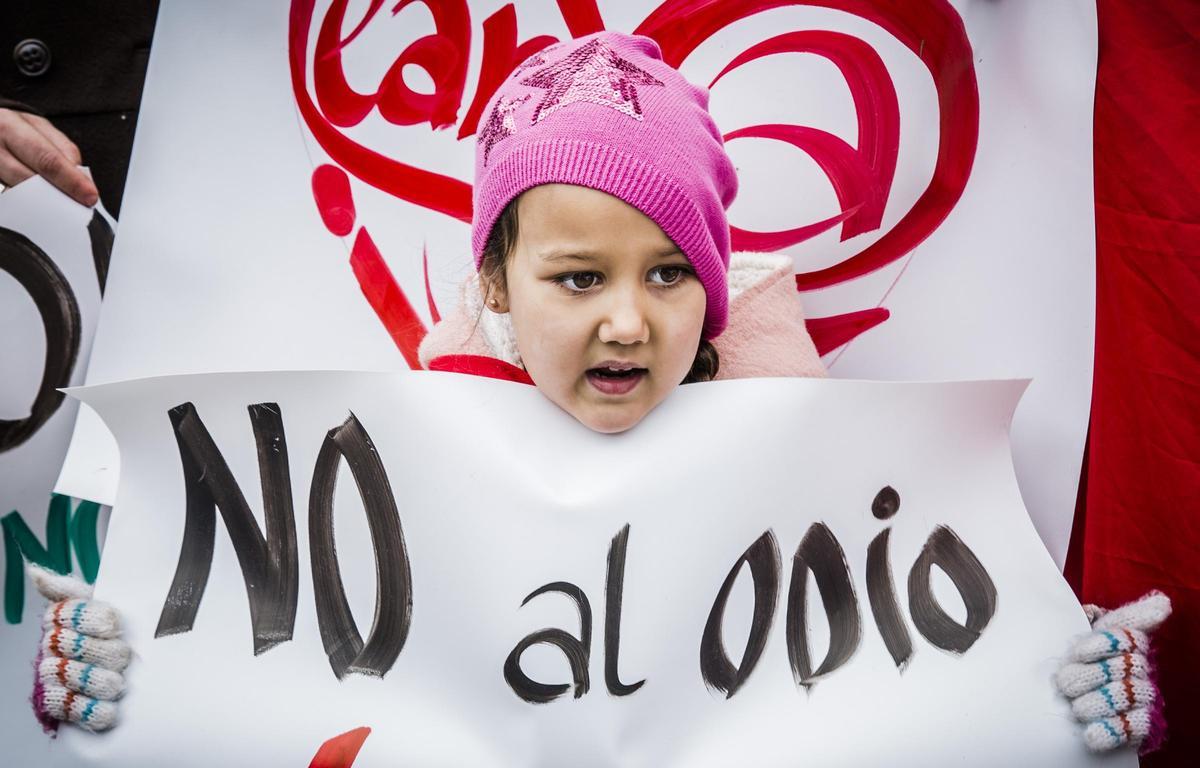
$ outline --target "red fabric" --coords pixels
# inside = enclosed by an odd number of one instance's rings
[[[462,373],[532,385],[533,381],[525,370],[504,361],[486,356],[485,355],[445,355],[433,358],[429,363],[428,369],[434,371]]]
[[[1114,607],[1156,587],[1171,595],[1176,612],[1156,637],[1160,682],[1166,706],[1167,742],[1161,751],[1142,759],[1144,767],[1193,766],[1200,751],[1200,563],[1200,4],[1196,0],[1099,0],[1099,54],[1094,133],[1097,246],[1097,311],[1095,381],[1084,481],[1066,572],[1084,601]]]

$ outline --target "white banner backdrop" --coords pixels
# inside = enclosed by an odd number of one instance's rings
[[[1026,517],[1012,470],[1007,432],[1023,381],[904,384],[776,379],[718,382],[683,387],[635,429],[614,437],[589,432],[530,387],[460,375],[310,372],[169,377],[94,387],[78,393],[102,415],[122,446],[123,475],[97,596],[120,607],[135,654],[119,727],[102,737],[73,731],[60,739],[62,764],[118,766],[305,766],[325,739],[360,726],[372,729],[354,766],[437,765],[1091,765],[1093,760],[1050,677],[1072,637],[1087,630],[1086,619]],[[1103,760],[1108,765],[1136,765],[1126,753]]]
[[[82,384],[99,314],[102,275],[106,271],[112,236],[108,222],[100,214],[79,205],[37,176],[0,195],[0,527],[3,539],[3,618],[0,622],[0,761],[6,765],[41,765],[46,761],[49,740],[34,718],[29,702],[44,603],[24,574],[25,559],[93,578],[108,511],[91,502],[79,505],[51,494],[71,436],[79,403],[55,391],[58,387]]]
[[[691,14],[678,0],[521,2],[444,0],[386,6],[366,0],[219,1],[200,3],[165,0],[160,11],[128,186],[121,240],[90,382],[186,372],[311,368],[398,369],[431,316],[423,267],[426,256],[431,299],[447,313],[469,268],[469,189],[474,140],[484,101],[521,56],[543,43],[603,28],[651,33],[692,81],[712,85],[712,110],[739,169],[742,190],[730,213],[737,245],[784,250],[795,257],[805,303],[834,377],[904,380],[1033,377],[1014,429],[1015,463],[1027,504],[1045,544],[1061,565],[1068,540],[1090,400],[1094,306],[1091,122],[1096,50],[1095,7],[1089,0],[1044,3],[977,0],[883,3],[819,0],[714,2]],[[89,447],[75,452],[59,487],[111,499],[115,486],[94,484],[113,456]]]

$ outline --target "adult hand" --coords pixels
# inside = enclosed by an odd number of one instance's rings
[[[73,576],[58,574],[28,563],[27,572],[40,593],[52,601],[43,620],[43,633],[32,699],[36,716],[47,730],[54,730],[60,722],[74,723],[90,731],[101,731],[112,727],[117,721],[117,700],[124,691],[123,671],[130,661],[131,649],[121,638],[117,613],[111,606],[91,599],[91,587]]]
[[[1148,658],[1151,654],[1149,633],[1156,629],[1172,612],[1169,597],[1154,590],[1138,600],[1112,611],[1085,605],[1094,631],[1074,641],[1069,653],[1070,661],[1062,665],[1056,675],[1056,682],[1061,692],[1070,699],[1075,718],[1087,724],[1083,732],[1084,741],[1092,751],[1107,751],[1126,744],[1141,748],[1143,754],[1154,749],[1162,737],[1163,721],[1157,687]]]
[[[0,184],[13,186],[34,175],[39,175],[84,206],[93,206],[98,200],[98,190],[87,174],[78,167],[82,161],[81,154],[77,146],[47,120],[39,116],[0,107]]]

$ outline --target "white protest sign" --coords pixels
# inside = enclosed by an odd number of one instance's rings
[[[79,403],[57,392],[57,388],[82,383],[100,309],[101,287],[112,242],[112,229],[100,213],[78,205],[41,178],[34,177],[0,195],[0,528],[3,540],[3,619],[0,623],[0,764],[35,765],[46,761],[49,740],[33,717],[29,702],[44,603],[24,574],[25,560],[94,579],[107,512],[93,502],[76,503],[52,493],[72,432]]]
[[[740,174],[741,188],[730,214],[736,248],[784,250],[795,258],[808,314],[833,376],[878,379],[1033,377],[1014,428],[1015,462],[1028,505],[1048,550],[1061,562],[1068,538],[1090,402],[1094,291],[1091,143],[1096,41],[1094,2],[998,3],[988,0],[867,3],[850,0],[729,0],[702,4],[678,0],[486,1],[436,0],[395,5],[327,0],[166,2],[162,3],[138,126],[112,289],[89,383],[186,372],[311,368],[401,369],[437,305],[444,316],[453,309],[460,281],[469,273],[470,190],[474,141],[487,97],[522,57],[541,45],[602,28],[650,33],[690,80],[711,87],[711,108]],[[113,460],[92,448],[72,457],[63,487],[77,487]]]
[[[123,451],[121,487],[98,595],[120,607],[135,653],[119,727],[102,737],[72,732],[63,741],[72,765],[306,765],[324,740],[357,727],[372,729],[354,766],[439,765],[1090,765],[1078,728],[1050,681],[1058,659],[1088,623],[1026,517],[1012,471],[1006,431],[1024,382],[918,384],[750,379],[684,386],[634,430],[617,436],[593,434],[529,387],[460,375],[311,372],[168,377],[88,388],[80,393],[111,426]]]

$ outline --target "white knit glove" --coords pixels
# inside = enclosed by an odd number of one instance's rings
[[[1152,751],[1162,735],[1163,724],[1153,670],[1147,659],[1150,649],[1148,634],[1158,627],[1171,613],[1170,599],[1161,592],[1153,591],[1138,600],[1110,612],[1092,605],[1084,606],[1094,630],[1073,643],[1066,661],[1056,673],[1057,687],[1071,702],[1072,710],[1078,720],[1087,724],[1082,734],[1085,742],[1092,751],[1107,751],[1126,744]]]
[[[51,601],[43,618],[43,631],[32,700],[36,717],[49,732],[55,730],[60,722],[73,723],[92,731],[101,731],[112,727],[116,722],[117,708],[115,701],[124,690],[124,679],[121,673],[130,662],[131,648],[120,636],[118,614],[110,605],[90,599],[93,589],[78,578],[58,574],[30,563],[27,572],[40,593]]]

